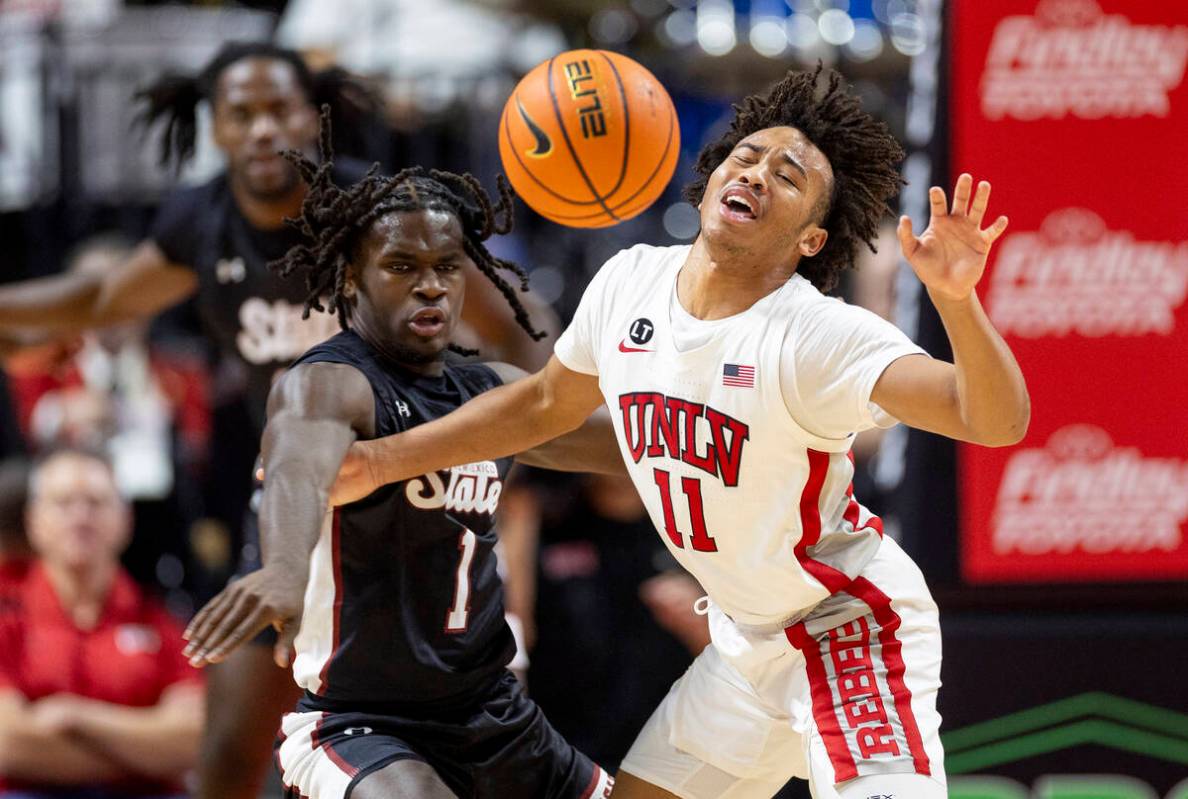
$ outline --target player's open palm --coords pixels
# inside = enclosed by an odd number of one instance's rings
[[[991,186],[986,180],[979,183],[971,205],[970,196],[973,180],[969,174],[962,174],[956,183],[952,206],[947,206],[945,191],[935,186],[930,189],[930,219],[928,228],[917,238],[913,233],[909,217],[901,217],[897,231],[904,255],[921,281],[934,294],[948,299],[961,300],[969,297],[983,273],[991,246],[1007,228],[1008,219],[1000,215],[987,229],[981,227],[987,208]]]
[[[305,581],[266,566],[234,581],[202,608],[191,621],[184,634],[187,644],[184,650],[192,665],[199,666],[222,661],[235,649],[249,641],[270,625],[279,632],[274,654],[278,666],[287,668],[293,641],[299,628],[303,609]]]

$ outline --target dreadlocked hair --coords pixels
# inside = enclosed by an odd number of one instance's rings
[[[905,153],[882,121],[877,121],[861,109],[859,99],[843,85],[841,74],[818,65],[814,71],[791,71],[764,95],[751,95],[735,106],[735,116],[727,133],[701,150],[695,168],[700,178],[686,187],[684,197],[695,206],[702,201],[709,176],[745,137],[769,127],[790,126],[800,130],[827,158],[835,175],[831,195],[818,210],[828,237],[822,251],[801,261],[797,271],[824,293],[834,287],[842,271],[853,266],[860,242],[874,252],[880,220],[891,211],[886,201],[895,196],[904,183],[897,168]],[[824,86],[818,81],[824,72]]]
[[[378,218],[391,213],[422,210],[441,210],[456,216],[463,231],[463,250],[505,298],[515,313],[516,322],[536,341],[547,335],[535,329],[513,286],[500,273],[501,269],[517,276],[520,291],[528,291],[528,274],[514,262],[496,258],[482,243],[493,234],[509,234],[513,225],[513,198],[510,186],[502,175],[497,176],[499,200],[495,205],[476,177],[412,166],[391,177],[379,176],[376,163],[359,182],[343,190],[331,180],[332,157],[330,110],[323,106],[319,141],[320,163],[316,164],[297,151],[287,151],[282,155],[294,165],[309,186],[298,218],[285,221],[301,232],[306,242],[293,246],[284,256],[268,265],[284,278],[299,270],[305,273],[306,296],[302,318],[314,310],[337,314],[341,328],[348,329],[348,303],[343,293],[349,265],[360,240]],[[478,353],[450,344],[450,349],[467,356]]]
[[[219,79],[226,68],[246,58],[261,58],[280,61],[290,65],[307,99],[314,108],[328,104],[341,131],[357,131],[365,120],[375,114],[379,106],[378,94],[369,86],[341,68],[333,67],[316,72],[312,71],[298,52],[264,42],[230,42],[223,46],[197,75],[166,74],[154,83],[137,92],[134,98],[143,105],[136,121],[146,130],[160,120],[164,120],[160,137],[160,165],[167,166],[172,161],[178,169],[193,157],[197,131],[197,109],[203,100],[213,103]],[[352,140],[343,143],[357,147],[360,142]]]

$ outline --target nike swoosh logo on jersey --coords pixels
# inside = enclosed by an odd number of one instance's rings
[[[624,353],[639,352],[655,352],[655,350],[643,348],[639,348],[627,346],[624,338],[620,343],[618,347],[619,351]]]

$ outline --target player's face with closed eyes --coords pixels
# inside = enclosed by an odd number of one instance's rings
[[[389,356],[409,365],[430,363],[440,360],[452,336],[461,313],[464,294],[466,269],[474,264],[465,252],[462,228],[456,216],[440,209],[388,213],[376,220],[362,242],[356,259],[355,298],[352,326],[384,349]]]
[[[815,254],[824,243],[821,212],[832,188],[833,174],[827,158],[800,130],[790,127],[774,127],[761,130],[742,139],[709,177],[700,208],[702,231],[711,244],[731,249],[764,250],[775,243],[781,248],[797,248],[802,256]]]

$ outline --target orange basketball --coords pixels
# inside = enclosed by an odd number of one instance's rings
[[[675,110],[667,91],[649,71],[635,61],[617,53],[599,50],[574,50],[558,55],[537,66],[520,81],[505,105],[500,123],[499,142],[502,164],[513,187],[529,206],[546,218],[563,225],[592,228],[612,225],[641,213],[660,196],[675,170],[681,138]]]

